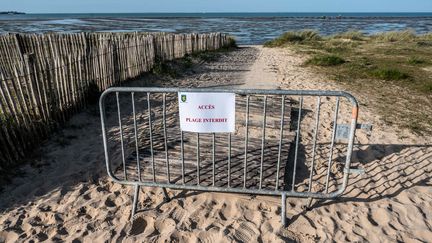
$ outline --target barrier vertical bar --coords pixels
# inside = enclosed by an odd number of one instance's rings
[[[333,123],[333,127],[331,144],[330,148],[328,165],[326,178],[325,193],[328,193],[329,180],[332,163],[333,155],[333,150],[335,141],[337,125],[338,115],[339,107],[339,103],[340,101],[338,96],[336,99],[335,111]]]
[[[124,142],[123,130],[122,126],[121,115],[120,105],[119,98],[119,92],[116,92],[116,100],[118,111],[118,115],[119,129],[120,133],[121,147],[122,160],[124,175],[126,181],[127,179],[126,163],[125,159]]]
[[[283,139],[283,132],[284,122],[285,104],[285,96],[282,96],[282,100],[281,115],[280,131],[279,133],[280,135],[279,140],[278,157],[277,166],[276,181],[275,190],[278,190],[279,186],[279,177],[280,171],[281,155]]]
[[[138,206],[139,191],[140,187],[138,184],[135,184],[134,189],[134,193],[132,209],[131,220],[132,222],[134,218],[135,213],[136,214]]]
[[[287,226],[286,225],[286,193],[282,193],[281,198],[281,222],[283,227]]]
[[[263,115],[263,120],[262,133],[261,152],[260,170],[260,174],[259,189],[262,189],[263,171],[264,156],[265,144],[265,138],[266,132],[265,134],[266,126],[266,121],[267,103],[267,95],[264,96]]]
[[[349,138],[348,142],[348,146],[345,163],[344,174],[342,185],[339,189],[338,192],[340,193],[344,192],[346,188],[348,183],[351,160],[353,149],[355,137],[355,134],[357,123],[359,109],[357,101],[353,98],[352,97],[351,101],[353,105],[351,122]]]
[[[212,170],[213,178],[212,185],[215,186],[215,133],[213,133],[212,136]]]
[[[320,116],[321,98],[322,97],[318,96],[317,101],[316,121],[315,126],[313,140],[313,147],[312,154],[311,169],[310,173],[308,190],[310,193],[312,189],[312,181],[314,169],[316,152],[316,144],[318,132],[319,120]]]
[[[246,118],[245,135],[245,144],[244,161],[244,183],[243,188],[246,188],[247,172],[247,162],[248,144],[248,134],[249,116],[249,103],[250,97],[251,96],[247,95],[246,100]]]
[[[293,174],[292,185],[292,189],[291,191],[295,192],[295,184],[296,174],[298,155],[299,144],[301,124],[301,119],[303,104],[303,96],[300,97],[300,102],[298,116],[297,125],[296,138],[295,153],[294,157]]]
[[[163,124],[164,136],[165,154],[167,170],[167,177],[168,183],[171,183],[170,178],[169,158],[168,151],[167,137],[166,120],[166,93],[163,93]]]
[[[138,143],[138,137],[137,124],[136,117],[135,98],[135,92],[132,92],[131,95],[132,99],[133,115],[134,125],[135,143],[137,160],[137,164],[138,178],[139,182],[142,182],[141,176],[140,159]]]
[[[184,133],[185,132],[181,131],[181,153],[182,169],[182,179],[184,185],[185,183],[185,173],[184,156]]]
[[[153,182],[156,182],[155,161],[154,158],[153,143],[153,139],[152,124],[152,120],[151,115],[152,117],[151,109],[150,92],[147,92],[147,96],[148,114],[149,129],[150,145],[150,149],[152,166],[153,178]]]
[[[232,186],[231,185],[231,138],[232,140],[231,135],[231,133],[229,133],[228,136],[228,142],[229,146],[228,153],[228,187]]]
[[[200,135],[201,134],[197,133],[197,185],[200,185],[200,164],[199,166],[200,160]]]

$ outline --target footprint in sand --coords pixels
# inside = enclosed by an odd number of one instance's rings
[[[371,212],[371,216],[370,216],[374,223],[375,222],[377,224],[381,226],[386,226],[391,220],[391,215],[388,210],[388,209],[383,208],[379,208],[377,209],[372,209]]]
[[[198,242],[205,243],[220,242],[221,240],[221,234],[219,231],[213,230],[209,230],[211,231],[203,231],[198,234]]]
[[[283,241],[286,242],[302,242],[300,237],[293,232],[287,229],[283,228],[278,232],[278,234],[277,235],[282,238]]]
[[[141,234],[144,232],[147,226],[147,222],[143,217],[139,217],[135,219],[134,219],[132,223],[132,226],[129,232],[129,235],[134,236]]]
[[[274,230],[274,228],[272,226],[270,222],[266,222],[262,224],[261,227],[261,231],[263,235],[272,233]]]
[[[175,208],[171,211],[170,215],[176,223],[177,224],[181,224],[189,214],[187,210],[186,210],[181,207],[177,206],[178,207],[173,207]]]
[[[168,242],[196,242],[198,241],[195,236],[189,233],[179,232],[181,231],[174,231],[170,236]],[[159,241],[161,240],[160,238]]]
[[[235,230],[233,235],[235,239],[236,240],[242,242],[256,242],[257,240],[257,236],[261,235],[259,230],[253,223],[249,222],[242,222]]]
[[[59,223],[57,222],[59,218],[56,217],[55,213],[51,212],[44,212],[39,214],[41,221],[44,224],[53,225]]]
[[[155,224],[155,229],[162,234],[169,234],[175,230],[176,224],[174,220],[170,218],[167,218],[163,219],[156,219]]]
[[[233,219],[235,218],[235,213],[236,213],[232,204],[229,204],[223,203],[222,208],[219,213],[219,215],[222,220]]]
[[[69,234],[65,227],[64,227],[61,225],[59,225],[56,231],[56,234],[61,235],[67,235]]]
[[[111,207],[115,207],[117,206],[114,202],[110,197],[107,197],[104,204],[106,205],[104,206]]]
[[[38,232],[40,233],[36,234],[37,239],[41,242],[46,240],[48,239],[48,235],[42,232]]]
[[[8,231],[10,232],[0,232],[0,242],[6,242],[6,240],[10,241],[11,242],[18,242],[19,236],[18,234],[13,231]]]
[[[260,211],[250,210],[246,210],[244,214],[245,219],[250,222],[254,223],[256,225],[260,225],[262,221],[263,217],[262,218],[262,213]]]

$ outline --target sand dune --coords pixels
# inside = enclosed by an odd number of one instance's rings
[[[106,175],[98,112],[96,105],[75,116],[62,131],[44,144],[33,162],[33,166],[28,165],[23,168],[24,174],[16,178],[0,195],[0,242],[37,241],[99,242],[103,241],[148,242],[279,242],[293,241],[310,242],[314,241],[427,242],[432,238],[432,191],[431,187],[432,157],[431,139],[416,136],[408,131],[382,124],[372,109],[374,100],[370,100],[366,94],[359,94],[349,89],[361,103],[359,122],[371,123],[375,126],[371,137],[362,131],[358,131],[352,167],[364,169],[364,174],[351,176],[347,190],[342,197],[334,200],[314,201],[310,210],[305,209],[306,200],[289,198],[287,205],[288,227],[284,228],[280,222],[280,198],[274,197],[167,190],[172,201],[164,202],[162,190],[155,188],[143,188],[139,201],[140,210],[132,224],[129,219],[132,202],[133,188],[114,184]],[[217,62],[198,64],[182,77],[172,80],[146,76],[141,80],[127,84],[133,86],[148,84],[154,85],[211,86],[236,86],[252,88],[315,89],[339,90],[344,88],[301,65],[305,58],[288,49],[269,49],[251,45],[223,55]],[[307,128],[313,123],[312,115],[305,115],[302,142],[307,145],[312,139],[312,130]],[[330,123],[322,123],[319,128],[318,139],[329,139],[332,127]],[[334,100],[323,100],[322,119],[331,119],[333,113],[330,105]],[[317,171],[325,170],[325,148],[323,154],[317,157]],[[314,109],[315,100],[305,100],[305,109]],[[322,189],[319,181],[314,189]],[[342,108],[349,107],[344,102]]]

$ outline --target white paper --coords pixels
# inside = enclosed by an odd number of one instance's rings
[[[179,92],[178,95],[180,122],[180,126],[182,131],[202,133],[231,133],[235,131],[235,93],[212,93],[190,92]]]

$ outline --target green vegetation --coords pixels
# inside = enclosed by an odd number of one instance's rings
[[[228,36],[228,43],[224,46],[225,50],[227,47],[228,49],[233,48],[238,48],[238,46],[235,38],[230,36],[229,38]]]
[[[301,54],[309,56],[305,64],[333,79],[356,95],[363,102],[369,102],[371,108],[375,109],[385,122],[398,125],[423,135],[432,135],[432,62],[432,33],[417,36],[411,29],[406,31],[378,33],[373,35],[366,35],[357,31],[351,31],[331,36],[320,36],[315,32],[308,31],[296,32],[288,32],[274,40],[264,43],[268,47],[288,47]]]
[[[378,69],[371,72],[372,75],[377,78],[384,80],[400,80],[407,79],[409,76],[406,74],[396,69],[388,69],[384,68],[386,69]]]
[[[302,43],[310,41],[316,41],[321,39],[321,38],[317,32],[310,30],[304,30],[306,31],[292,32],[287,32],[283,34],[279,37],[273,40],[265,42],[264,45],[266,47],[279,47],[292,43]]]
[[[168,76],[172,78],[175,78],[179,76],[177,70],[172,66],[174,65],[170,65],[170,63],[163,61],[157,60],[154,65],[151,71],[153,74],[160,75],[164,75]]]
[[[310,64],[320,66],[334,66],[339,65],[345,63],[345,60],[342,58],[336,55],[320,55],[310,58],[307,62],[306,60],[306,64]]]
[[[193,59],[188,55],[185,56],[185,57],[180,60],[183,67],[187,69],[192,67],[193,65]]]
[[[220,53],[216,52],[212,52],[208,51],[206,52],[200,52],[194,53],[193,52],[192,57],[200,60],[206,62],[210,62],[215,61],[220,57]]]
[[[350,40],[359,41],[364,40],[365,36],[362,32],[356,31],[347,31],[349,32],[345,32],[337,34],[331,37],[334,39],[346,39]]]
[[[408,64],[412,64],[414,65],[421,64],[425,64],[426,62],[427,61],[421,58],[414,57],[410,57],[408,60]]]
[[[14,120],[11,115],[1,114],[0,115],[0,124],[5,123],[3,124],[9,123],[14,121]]]
[[[414,31],[410,30],[405,30],[407,31],[397,31],[385,32],[374,35],[371,37],[373,38],[380,41],[393,42],[407,41],[411,41],[417,38]]]

